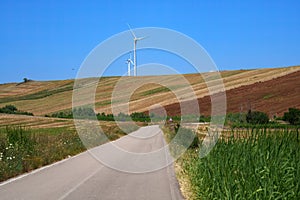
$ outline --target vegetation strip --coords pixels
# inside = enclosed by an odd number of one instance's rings
[[[198,154],[199,148],[189,148],[181,158],[177,160],[177,176],[181,181],[179,182],[187,184],[190,187],[188,191],[182,192],[188,195],[186,199],[300,199],[300,184],[299,180],[300,174],[300,147],[299,128],[289,129],[248,128],[250,129],[232,129],[229,133],[223,134],[209,155],[201,159]]]

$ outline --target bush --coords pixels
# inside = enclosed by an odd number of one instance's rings
[[[254,124],[267,124],[269,122],[269,118],[268,115],[262,112],[258,111],[253,111],[249,110],[246,116],[246,119],[247,123]]]
[[[72,119],[74,114],[77,117],[75,118],[84,119],[94,119],[92,118],[96,115],[93,109],[88,107],[78,107],[80,108],[76,108],[72,111],[62,111],[55,113],[54,113],[50,115],[45,115],[46,117],[63,118]]]
[[[190,129],[184,128],[179,125],[181,124],[176,123],[175,124],[171,124],[167,125],[168,129],[167,134],[165,133],[167,138],[167,142],[169,142],[170,143],[173,139],[173,143],[177,145],[183,146],[185,148],[197,148],[199,145],[199,140],[197,135]]]
[[[130,115],[130,116],[134,122],[135,121],[148,122],[150,121],[150,118],[147,114],[143,113],[135,112]]]
[[[199,122],[210,122],[211,121],[211,117],[209,116],[207,116],[201,115],[199,119]]]
[[[3,113],[12,114],[16,112],[17,110],[17,108],[15,106],[11,105],[7,105],[5,106],[1,108],[0,107],[0,112]]]
[[[246,123],[246,113],[228,113],[226,116],[226,123],[229,124],[234,124],[238,123],[238,124],[242,123]]]
[[[283,119],[284,121],[288,121],[290,124],[295,125],[300,125],[300,110],[295,108],[289,108],[289,111],[284,113]]]
[[[1,108],[0,109],[0,113],[13,114],[28,115],[33,116],[33,113],[27,112],[25,111],[21,111],[17,109],[14,105],[7,105]]]

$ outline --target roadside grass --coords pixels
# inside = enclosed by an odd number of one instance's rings
[[[191,158],[190,157],[190,153],[186,153],[189,152],[193,152],[197,151],[199,143],[199,140],[195,133],[190,129],[185,128],[181,128],[182,132],[181,130],[180,136],[176,138],[176,134],[177,134],[180,127],[180,125],[176,123],[168,123],[161,127],[163,131],[165,139],[169,146],[170,153],[174,158],[179,157],[179,158],[174,164],[176,176],[180,186],[181,191],[184,197],[187,198],[195,199],[194,196],[194,192],[191,188],[192,185],[188,175],[183,167],[186,162],[191,160],[186,160]],[[191,144],[189,144],[185,141],[189,140],[190,142],[192,137],[193,139]]]
[[[201,159],[198,154],[198,149],[188,149],[182,157],[176,161],[176,165],[178,165],[177,176],[181,182],[185,182],[188,187],[184,187],[187,199],[300,199],[300,141],[298,129],[273,129],[254,128],[250,129],[234,129],[228,134],[218,140],[217,144],[207,156]]]
[[[162,127],[163,133],[164,131],[164,136],[166,140],[169,145],[169,149],[171,154],[174,158],[178,157],[188,149],[193,149],[198,148],[199,142],[199,140],[195,132],[189,129],[181,127],[178,123],[169,123]]]
[[[77,154],[86,150],[86,148],[83,144],[74,127],[64,127],[42,128],[34,129],[23,126],[10,126],[12,125],[0,128],[0,182],[21,174],[55,162]],[[132,124],[122,124],[122,130],[113,122],[104,122],[100,125],[109,140],[115,140],[123,136],[127,133],[136,130],[139,126],[132,126]],[[95,146],[100,144],[96,143]]]

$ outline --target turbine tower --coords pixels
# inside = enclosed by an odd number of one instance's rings
[[[131,68],[131,64],[133,64],[133,61],[131,59],[131,55],[130,53],[130,58],[126,60],[126,61],[128,68],[128,76],[132,75],[130,74]]]
[[[134,76],[137,76],[137,61],[136,50],[137,42],[141,40],[145,39],[145,37],[136,37],[135,33],[134,33],[129,24],[127,24],[133,37],[134,45],[133,54],[134,52],[134,58],[133,62],[134,68]]]

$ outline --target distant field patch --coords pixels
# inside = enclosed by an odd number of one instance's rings
[[[264,98],[266,100],[271,98],[275,96],[272,94],[265,94],[267,95],[263,96],[263,100]]]
[[[164,87],[160,87],[158,88],[152,89],[141,93],[142,96],[146,96],[155,94],[160,93],[172,91],[168,88]]]
[[[34,93],[22,96],[16,96],[10,97],[0,98],[0,103],[4,103],[16,101],[27,100],[34,100],[43,98],[56,94],[64,92],[73,90],[73,83],[69,83],[64,86],[58,88],[52,89],[47,90],[49,89],[44,90]]]

